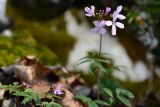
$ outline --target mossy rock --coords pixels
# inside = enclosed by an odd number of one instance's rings
[[[74,44],[74,38],[73,38],[67,33],[65,23],[64,17],[63,15],[52,20],[47,21],[43,22],[41,22],[34,20],[30,20],[24,17],[17,11],[13,7],[10,3],[8,3],[7,8],[7,16],[8,16],[12,17],[15,22],[14,26],[12,30],[14,32],[23,29],[28,31],[38,43],[45,46],[49,48],[54,52],[55,52],[59,59],[60,63],[65,64],[67,61],[68,54],[72,48]]]
[[[41,60],[40,61],[48,65],[52,65],[57,63],[58,62],[58,58],[57,58],[56,54],[54,54],[51,50],[44,46],[37,43],[36,41],[28,31],[23,30],[19,30],[14,32],[13,37],[6,37],[1,35],[0,38],[1,42],[0,43],[1,50],[0,51],[0,66],[6,66],[14,63],[17,58],[29,55],[32,55],[37,57]]]

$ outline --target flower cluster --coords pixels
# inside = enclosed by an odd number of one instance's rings
[[[95,6],[92,5],[91,8],[87,7],[85,9],[86,14],[85,15],[89,17],[96,17],[96,20],[94,21],[93,22],[95,26],[92,30],[91,28],[91,31],[97,33],[103,34],[102,35],[106,33],[105,25],[106,26],[112,26],[112,27],[111,31],[112,35],[116,35],[116,27],[123,29],[124,28],[124,24],[116,21],[118,20],[116,19],[123,20],[127,18],[123,15],[119,13],[122,11],[122,7],[121,5],[117,7],[117,8],[113,13],[112,15],[107,15],[110,13],[111,9],[110,7],[106,7],[106,9],[105,10],[101,10],[97,12],[95,12]],[[112,16],[112,21],[110,20],[106,20],[107,18],[107,16]]]
[[[62,84],[57,84],[59,85],[55,88],[57,89],[54,89],[53,93],[56,95],[60,95],[64,94],[61,89],[62,88]]]

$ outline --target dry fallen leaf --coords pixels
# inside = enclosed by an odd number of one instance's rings
[[[3,100],[5,92],[5,89],[0,89],[0,100]],[[2,85],[1,82],[0,85]]]
[[[34,84],[33,83],[31,88],[34,90],[34,91],[39,93],[41,98],[42,98],[46,95],[44,94],[47,93],[50,89],[51,85],[44,81],[40,80],[36,80]]]
[[[60,79],[59,78],[54,72],[55,72],[54,69],[52,69],[43,65],[42,63],[35,58],[33,57],[26,57],[22,58],[18,60],[17,61],[13,66],[13,68],[15,72],[17,78],[20,78],[20,80],[31,84],[33,81],[38,80],[42,80],[47,79],[48,76],[55,76],[53,77],[57,79],[52,79],[53,81],[51,82],[56,82]]]
[[[65,95],[62,101],[62,105],[64,105],[64,107],[82,107],[82,106],[79,102],[74,99],[74,97],[73,93],[72,93],[68,90],[67,89],[63,89],[63,90],[65,93]]]

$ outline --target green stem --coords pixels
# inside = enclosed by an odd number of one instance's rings
[[[100,85],[99,87],[100,83],[100,71],[98,69],[97,74],[97,98],[99,101],[100,97]],[[102,34],[100,34],[100,42],[99,47],[100,45],[99,50],[99,51],[97,59],[100,59],[101,54],[102,42]]]
[[[15,101],[16,107],[19,107],[19,101],[18,97],[15,97]]]
[[[99,85],[100,81],[98,80],[100,80],[99,76],[100,78],[99,74],[100,74],[98,69],[97,74],[97,97],[98,101],[100,98],[100,94],[99,90],[100,92]]]
[[[100,42],[99,46],[100,45],[99,49],[98,60],[100,58],[102,45],[102,34],[100,34]]]

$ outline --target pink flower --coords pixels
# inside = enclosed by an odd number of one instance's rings
[[[25,83],[27,82],[22,82],[22,86],[26,87],[27,88],[31,88],[33,86],[30,84]]]
[[[95,16],[94,10],[95,12],[95,6],[92,5],[91,8],[87,7],[85,7],[85,11],[87,13],[85,15],[89,17],[94,16]]]
[[[111,31],[112,35],[116,35],[116,27],[123,29],[124,28],[124,24],[120,23],[121,22],[116,22],[117,18],[121,20],[125,19],[126,17],[124,15],[118,14],[121,12],[122,8],[122,6],[118,6],[116,11],[114,11],[113,16],[111,17],[113,17],[112,21],[106,21],[106,25],[109,26],[113,25],[112,26],[112,30]]]
[[[60,95],[64,94],[61,89],[62,88],[62,84],[59,84],[54,91],[55,96],[56,95]]]
[[[95,26],[93,29],[90,30],[95,33],[105,34],[106,32],[105,28],[104,28],[106,24],[106,21],[104,20],[100,20],[102,21],[95,21],[93,22]]]
[[[111,8],[110,7],[106,7],[106,11],[105,11],[107,15],[111,10]]]
[[[113,19],[115,22],[117,18],[121,20],[123,20],[127,18],[123,15],[119,13],[121,12],[123,7],[121,5],[117,7],[116,11],[114,11],[113,15]]]

